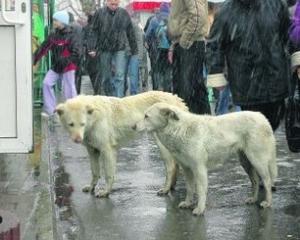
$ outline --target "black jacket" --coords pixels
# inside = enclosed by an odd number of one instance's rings
[[[227,80],[229,83],[233,98],[234,103],[240,105],[248,105],[266,103],[278,101],[284,99],[288,94],[288,82],[290,74],[289,59],[287,49],[288,39],[289,17],[288,8],[282,0],[228,0],[223,5],[219,13],[216,17],[209,36],[207,60],[209,74],[221,73],[225,68],[226,62]]]
[[[76,70],[80,58],[81,52],[81,40],[76,37],[72,28],[70,27],[66,27],[61,30],[56,30],[52,33],[46,39],[37,50],[34,55],[34,65],[38,61],[50,51],[52,56],[51,67],[56,73],[61,73],[72,70]]]
[[[95,34],[93,32],[93,27],[92,22],[91,20],[92,16],[90,16],[87,24],[83,29],[83,46],[86,54],[90,51],[92,51],[96,49],[96,44],[97,38]]]
[[[135,38],[133,26],[129,15],[124,8],[119,8],[115,11],[110,10],[108,7],[105,7],[100,9],[95,13],[93,21],[93,29],[96,35],[97,39],[97,51],[101,51],[116,52],[116,51],[125,50],[126,44],[126,38],[128,38],[129,45],[134,56],[138,52],[137,47],[136,39]]]

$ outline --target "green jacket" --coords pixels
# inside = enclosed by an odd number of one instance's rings
[[[44,40],[44,25],[43,21],[41,17],[38,13],[34,12],[32,14],[32,24],[33,22],[32,31],[32,35],[38,40],[38,44],[41,44]]]

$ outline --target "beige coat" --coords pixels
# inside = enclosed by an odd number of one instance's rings
[[[208,7],[207,0],[172,0],[171,6],[171,12],[169,17],[168,26],[168,31],[171,38],[173,42],[178,42],[182,47],[187,49],[196,41],[202,41],[206,35],[208,31]]]

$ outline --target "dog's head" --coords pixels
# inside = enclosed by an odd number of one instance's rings
[[[133,128],[137,131],[143,131],[145,130],[149,132],[154,131],[158,131],[166,127],[170,122],[171,121],[179,121],[179,117],[175,107],[165,103],[156,103],[146,110],[145,115],[144,113],[144,118],[136,124]]]
[[[91,123],[91,119],[94,113],[94,108],[90,105],[86,103],[83,101],[78,101],[78,99],[70,99],[63,103],[57,105],[55,112],[57,113],[61,122],[64,127],[68,132],[70,135],[72,140],[77,143],[82,143],[84,137],[84,133]]]

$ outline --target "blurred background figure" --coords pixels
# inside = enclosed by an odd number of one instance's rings
[[[139,17],[137,13],[133,13],[131,16],[134,33],[137,45],[137,47],[138,51],[136,55],[133,55],[130,49],[129,43],[127,41],[127,48],[126,48],[128,60],[128,64],[127,71],[125,75],[125,93],[128,89],[128,84],[127,84],[129,81],[129,93],[130,95],[134,95],[140,92],[141,91],[140,80],[140,64],[142,64],[144,51],[144,33],[142,27],[140,26]]]
[[[228,113],[230,111],[240,111],[240,107],[234,105],[231,98],[231,94],[230,90],[229,85],[227,85],[223,88],[216,88],[213,90],[215,94],[216,100],[217,98],[215,109],[215,113],[216,115],[220,115]],[[209,29],[210,29],[213,23],[216,14],[217,14],[225,0],[208,0],[208,11],[209,25]],[[225,77],[227,74],[225,69],[225,71]]]
[[[154,17],[150,21],[145,33],[145,38],[148,48],[149,55],[151,66],[151,75],[153,90],[162,90],[163,80],[161,77],[164,76],[164,70],[168,71],[170,68],[168,63],[167,65],[167,56],[165,62],[163,62],[163,49],[169,49],[170,45],[168,41],[163,35],[163,25],[167,26],[166,25],[167,21],[170,11],[170,7],[169,3],[162,2],[158,11],[156,11]],[[160,40],[158,37],[158,32],[160,29]],[[162,63],[164,63],[164,66],[161,66]],[[168,69],[162,69],[166,67]]]
[[[184,99],[191,112],[201,114],[210,113],[210,107],[208,99],[208,94],[205,82],[204,70],[203,70],[205,62],[205,40],[208,30],[208,8],[206,0],[172,0],[171,6],[170,16],[168,20],[168,35],[172,41],[172,45],[169,50],[168,57],[170,63],[173,63],[173,92]]]
[[[127,41],[128,41],[130,49],[132,55],[138,55],[138,50],[132,22],[128,13],[124,8],[119,7],[120,3],[120,0],[106,0],[106,6],[96,11],[93,21],[93,30],[97,39],[96,50],[89,52],[90,56],[93,57],[97,56],[98,60],[98,64],[97,68],[98,72],[95,87],[97,94],[112,95],[118,97],[124,97],[125,75],[127,66],[126,45]]]
[[[75,83],[77,92],[79,95],[81,88],[81,78],[83,74],[84,71],[83,66],[84,65],[83,58],[81,57],[83,53],[83,35],[82,26],[78,23],[75,20],[74,15],[70,12],[68,12],[69,16],[69,25],[72,29],[73,35],[74,33],[74,38],[76,38],[78,42],[78,46],[80,47],[80,53],[79,51],[80,57],[78,58],[78,62],[76,62],[76,64],[78,67],[77,72],[76,70]]]
[[[77,94],[75,84],[75,73],[77,69],[76,63],[78,63],[80,56],[80,43],[72,31],[72,29],[69,25],[69,14],[65,11],[58,11],[53,14],[53,22],[54,32],[50,34],[47,38],[36,51],[34,55],[34,65],[44,56],[50,51],[52,57],[51,68],[46,75],[43,82],[43,106],[44,110],[41,116],[48,117],[53,115],[56,105],[56,97],[53,89],[59,79],[62,79],[63,95],[65,99],[74,98]]]
[[[97,40],[95,35],[93,32],[92,26],[93,12],[89,12],[88,14],[87,12],[87,23],[85,27],[84,25],[83,32],[83,55],[84,61],[83,59],[84,64],[84,68],[86,72],[89,76],[93,88],[94,94],[98,94],[97,93],[95,86],[97,77],[97,71],[98,73],[97,66],[97,60],[96,56],[92,57],[89,53],[95,51],[96,47],[96,40]]]

